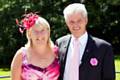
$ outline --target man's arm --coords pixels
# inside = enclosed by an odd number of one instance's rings
[[[105,56],[104,54],[103,66],[102,64],[103,68],[103,80],[115,80],[115,67],[114,60],[114,56],[113,52],[112,47],[110,44],[108,47],[107,45]]]

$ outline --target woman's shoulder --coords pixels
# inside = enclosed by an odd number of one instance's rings
[[[11,66],[12,67],[16,65],[18,66],[19,65],[20,67],[22,60],[22,52],[21,48],[17,50],[14,56],[12,61]]]
[[[20,56],[22,56],[22,47],[17,50],[15,55]]]
[[[23,47],[19,48],[16,52],[16,55],[22,55],[23,51],[24,51],[25,47]]]
[[[14,57],[19,59],[20,57],[21,59],[25,50],[25,47],[20,47],[22,48],[19,48],[16,52]]]

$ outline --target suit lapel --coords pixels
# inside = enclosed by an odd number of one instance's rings
[[[69,45],[70,45],[71,37],[71,35],[68,40],[67,40],[65,45],[64,48],[65,52],[64,57],[64,65],[65,67],[67,57]]]
[[[71,38],[70,34],[68,37],[67,35],[67,37],[62,43],[61,50],[60,50],[62,54],[61,57],[63,62],[65,63],[66,62],[67,52],[68,54],[68,49],[70,44]]]
[[[84,53],[82,58],[80,67],[84,64],[87,58],[92,54],[94,55],[93,52],[96,48],[95,49],[95,44],[93,38],[92,40],[92,36],[88,35],[88,39]],[[65,66],[68,52],[68,50],[70,43],[71,39],[71,35],[68,37],[67,38],[63,43],[63,51],[64,51],[62,55],[62,73],[64,73]]]
[[[94,42],[91,36],[89,35],[88,34],[88,39],[84,53],[81,61],[81,65],[79,66],[82,66],[85,62],[85,60],[86,62],[88,58],[92,53],[93,55],[93,51],[95,50]]]
[[[70,43],[71,39],[71,35],[70,35],[63,41],[62,45],[61,49],[62,47],[61,52],[62,52],[61,59],[62,57],[61,62],[61,66],[62,64],[60,72],[61,73],[60,76],[60,80],[64,79],[63,78],[65,67],[67,56],[68,50]]]
[[[67,56],[69,45],[71,40],[71,36],[69,36],[63,41],[62,46],[62,50],[63,52],[61,56],[62,60],[61,58],[61,66],[62,64],[60,72],[61,74],[60,73],[60,78],[58,79],[63,80],[63,78],[65,67]],[[89,57],[91,54],[91,52],[92,54],[95,48],[95,47],[94,43],[95,45],[94,41],[90,35],[88,35],[88,39],[84,53],[82,58],[82,62],[80,66],[81,68],[83,66],[86,61],[87,57]]]

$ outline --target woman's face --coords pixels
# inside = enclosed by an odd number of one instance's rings
[[[49,29],[48,31],[47,27],[44,26],[46,25],[42,25],[38,26],[33,26],[31,29],[30,33],[30,37],[32,40],[32,45],[40,45],[38,46],[43,45],[47,45],[49,40],[50,34]]]

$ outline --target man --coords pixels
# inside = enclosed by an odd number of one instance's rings
[[[59,49],[59,57],[61,66],[60,75],[60,80],[115,80],[115,70],[113,53],[111,44],[101,39],[97,38],[94,37],[89,34],[86,29],[86,26],[88,22],[87,12],[85,6],[82,4],[78,3],[74,3],[69,5],[64,9],[64,15],[65,21],[71,33],[71,35],[67,35],[60,38],[56,40],[56,44],[58,45]],[[75,45],[76,44],[78,45]]]

